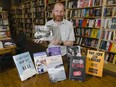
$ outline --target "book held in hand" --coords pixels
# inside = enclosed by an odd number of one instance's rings
[[[33,63],[30,55],[29,52],[24,52],[26,53],[23,53],[16,55],[13,56],[13,59],[15,63],[17,69],[20,77],[21,79],[21,81],[23,81],[31,77],[36,74],[36,71]]]
[[[35,43],[37,39],[38,40],[49,41],[53,39],[53,34],[52,30],[53,32],[52,27],[48,26],[39,25],[35,25],[34,32],[35,30],[34,37]]]
[[[37,74],[41,74],[45,72],[47,72],[46,58],[47,56],[46,52],[36,52],[38,53],[33,53],[34,61],[37,73]]]
[[[55,83],[59,81],[65,80],[66,78],[65,72],[62,59],[61,55],[54,55],[56,56],[51,56],[47,57],[47,61],[48,71],[49,78],[52,83]]]
[[[69,79],[74,80],[85,81],[85,75],[86,77],[85,68],[85,63],[86,65],[85,57],[73,56],[71,56],[70,60],[69,73]]]

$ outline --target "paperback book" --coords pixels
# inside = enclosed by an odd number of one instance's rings
[[[36,52],[38,53],[33,53],[34,61],[36,69],[37,74],[41,74],[45,72],[47,72],[47,68],[46,61],[47,53],[45,52]]]
[[[85,77],[86,75],[85,70],[86,60],[85,62],[85,57],[81,57],[77,56],[79,57],[75,56],[73,56],[70,58],[70,62],[69,73],[69,79],[74,80],[85,81]]]
[[[47,51],[48,56],[61,55],[61,51],[60,47],[49,47]]]
[[[55,82],[61,81],[66,79],[66,76],[64,68],[62,59],[61,55],[54,55],[56,56],[51,56],[47,57],[47,61],[48,71],[49,78],[52,83],[57,83]]]
[[[13,59],[17,68],[21,81],[23,81],[31,77],[36,74],[36,71],[33,63],[30,55],[29,52],[26,52],[16,55],[13,56]]]
[[[104,52],[92,50],[88,50],[87,54],[86,63],[86,73],[89,74],[97,76],[102,77],[103,70],[104,60]]]

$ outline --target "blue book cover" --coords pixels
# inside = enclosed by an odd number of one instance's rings
[[[13,59],[16,65],[19,75],[21,79],[21,81],[23,81],[29,78],[30,77],[31,77],[36,74],[36,71],[33,63],[30,55],[29,52],[24,52],[26,53],[23,53],[16,55],[13,56]]]
[[[61,55],[61,51],[60,47],[49,47],[47,51],[48,56]]]
[[[45,52],[36,52],[38,53],[33,53],[33,56],[36,69],[37,74],[41,74],[45,72],[47,72],[47,68],[46,61],[47,53]]]

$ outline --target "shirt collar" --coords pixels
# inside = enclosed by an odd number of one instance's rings
[[[62,19],[64,20],[60,23],[63,24],[65,23],[65,19]],[[52,22],[55,24],[56,24],[53,19],[52,18]]]

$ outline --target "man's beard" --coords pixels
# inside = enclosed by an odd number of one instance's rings
[[[54,20],[60,22],[63,20],[63,16],[58,16],[52,15],[54,16]]]

